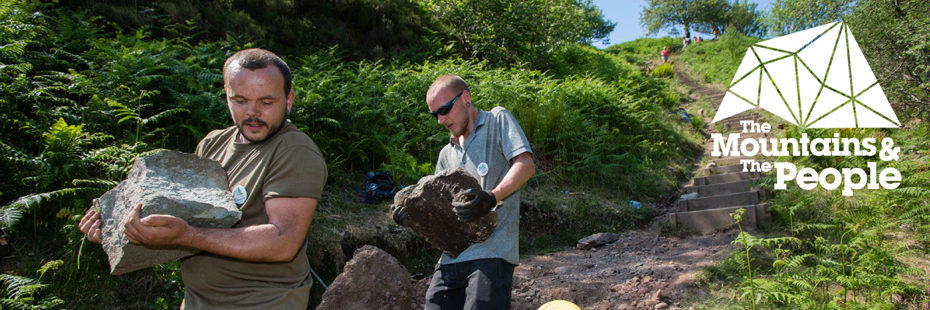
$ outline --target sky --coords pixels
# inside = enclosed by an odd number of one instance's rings
[[[594,4],[602,10],[605,18],[617,24],[609,38],[610,44],[606,45],[601,42],[595,42],[594,47],[603,48],[615,44],[633,40],[646,36],[645,31],[640,24],[639,19],[640,14],[647,4],[648,0],[593,0]],[[750,0],[749,2],[758,4],[758,9],[762,11],[767,11],[776,0]],[[667,36],[668,32],[661,32],[653,36]]]

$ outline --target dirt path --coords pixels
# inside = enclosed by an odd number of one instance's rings
[[[559,299],[571,301],[586,309],[672,309],[687,308],[689,302],[707,294],[701,287],[694,285],[703,268],[727,256],[735,247],[729,243],[737,236],[735,231],[703,236],[694,236],[682,238],[659,236],[657,219],[653,224],[648,228],[623,233],[618,241],[592,250],[571,250],[523,259],[515,271],[512,302],[514,309],[536,309],[546,302]],[[690,90],[690,96],[695,99],[704,95],[717,106],[724,95],[723,91],[700,83],[684,72],[676,70],[676,79]],[[656,218],[664,218],[663,214]]]
[[[730,241],[736,237],[736,232],[682,238],[659,236],[653,228],[624,233],[618,241],[593,250],[571,250],[523,259],[514,274],[513,309],[536,309],[546,302],[559,299],[572,301],[585,309],[676,309],[689,299],[706,295],[702,288],[693,285],[695,278],[703,268],[726,256],[732,248]]]
[[[696,80],[685,71],[676,69],[675,72],[677,81],[691,91],[691,97],[696,100],[698,95],[706,96],[708,99],[712,101],[713,106],[718,107],[726,91],[715,88]]]

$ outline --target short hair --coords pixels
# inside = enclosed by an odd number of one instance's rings
[[[284,79],[284,91],[286,97],[291,91],[292,76],[288,65],[278,56],[270,51],[258,48],[251,48],[239,51],[234,54],[227,59],[223,67],[223,76],[225,84],[229,68],[234,62],[239,64],[243,68],[251,70],[261,69],[273,64],[280,71]]]
[[[435,79],[429,88],[427,92],[428,96],[433,94],[439,91],[439,90],[448,88],[457,93],[463,91],[469,91],[469,88],[466,82],[460,77],[456,75],[452,74],[445,74]]]

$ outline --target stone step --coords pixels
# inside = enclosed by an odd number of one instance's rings
[[[703,155],[711,160],[722,159],[736,159],[737,161],[741,159],[754,159],[762,156],[749,156],[745,155],[735,156],[712,156],[712,151],[710,150],[705,150],[704,154]]]
[[[698,186],[716,184],[727,183],[758,178],[761,177],[761,173],[757,172],[732,172],[734,173],[729,173],[714,175],[699,177],[695,177],[692,181],[692,186]]]
[[[743,180],[734,182],[717,184],[698,186],[686,186],[681,189],[685,193],[697,193],[699,198],[728,194],[739,193],[754,190],[751,185],[753,180]]]
[[[736,165],[741,166],[740,160],[739,158],[729,157],[716,157],[718,158],[713,158],[710,160],[714,162],[719,166],[731,166]],[[761,158],[766,158],[764,157],[760,157],[759,160],[761,160]],[[741,171],[741,169],[738,171],[737,172]]]
[[[739,133],[739,142],[744,139],[751,138],[755,139],[768,138],[773,138],[772,133],[752,132],[748,133],[736,132],[731,133]],[[712,149],[714,141],[713,138],[709,137],[704,141],[703,146],[707,149]],[[721,133],[721,134],[725,139],[729,139],[730,132],[725,134]]]
[[[715,126],[722,126],[723,130],[731,132],[739,132],[743,129],[741,124],[737,121],[732,122],[726,121],[722,122],[721,121],[719,125],[715,124],[713,125]]]
[[[720,174],[735,172],[740,172],[744,169],[742,164],[734,164],[732,165],[715,165],[712,167],[708,167],[704,168],[700,171],[701,176],[706,176]]]
[[[750,110],[747,110],[731,116],[726,118],[720,121],[732,120],[737,119],[735,120],[743,119],[747,119],[758,118],[758,116]]]
[[[711,196],[677,201],[678,209],[682,212],[702,210],[721,208],[734,206],[751,205],[759,203],[762,199],[761,191],[755,190],[753,191],[748,191]]]
[[[754,118],[732,118],[734,119],[729,119],[717,122],[719,123],[730,128],[740,128],[742,127],[741,122],[747,120],[751,120],[757,122],[755,123],[759,123],[759,121]]]
[[[755,204],[757,205],[740,206],[696,211],[668,213],[666,216],[668,222],[673,230],[688,232],[694,232],[702,234],[708,234],[736,227],[736,223],[730,215],[738,209],[746,209],[741,226],[745,229],[750,229],[766,225],[770,222],[770,214],[768,208],[768,204]]]

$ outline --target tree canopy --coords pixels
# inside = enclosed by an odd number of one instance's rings
[[[599,9],[589,0],[537,0],[515,1],[481,0],[424,0],[424,5],[448,27],[468,57],[476,57],[480,59],[503,63],[524,62],[533,62],[540,59],[545,59],[561,45],[573,43],[589,43],[600,40],[604,40],[614,28],[615,24],[606,20]]]
[[[757,10],[757,6],[746,1],[736,1],[731,3],[726,0],[650,0],[648,5],[641,14],[640,21],[650,35],[664,29],[674,33],[678,33],[678,27],[682,27],[685,36],[691,37],[691,29],[707,33],[711,33],[715,27],[723,32],[733,31],[752,36],[760,36],[765,33],[761,20],[762,13]]]
[[[697,23],[700,14],[697,3],[702,0],[650,0],[648,5],[640,15],[640,22],[650,35],[664,29],[670,30],[673,33],[677,33],[677,26],[683,27],[684,34],[690,37],[690,31],[693,25]]]
[[[906,113],[927,116],[930,112],[930,43],[930,14],[930,1],[863,0],[849,17],[848,23],[874,72],[890,101],[896,105],[896,110]]]
[[[777,0],[773,5],[770,11],[763,20],[772,36],[779,36],[814,27],[830,22],[850,14],[853,10],[856,4],[857,0]]]

